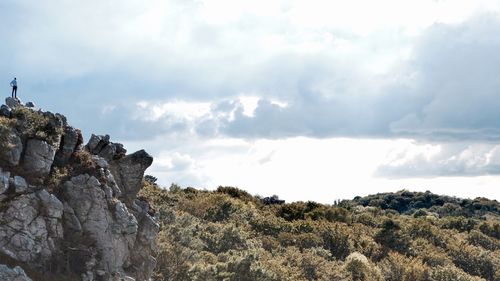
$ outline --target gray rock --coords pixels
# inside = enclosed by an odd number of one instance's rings
[[[116,202],[115,206],[116,228],[114,229],[119,233],[128,234],[132,234],[137,232],[138,228],[138,223],[135,217],[130,213],[129,212],[125,205],[121,202]]]
[[[82,227],[79,220],[78,219],[75,214],[73,209],[65,202],[63,205],[64,210],[63,215],[64,227],[72,232],[80,232],[82,231]]]
[[[26,102],[25,106],[31,108],[32,108],[36,107],[34,103],[30,101],[28,102]]]
[[[7,134],[7,143],[3,145],[0,150],[0,164],[9,167],[13,167],[18,165],[22,154],[23,146],[20,136],[16,133],[15,129],[11,129]]]
[[[54,242],[62,238],[62,227],[61,223],[62,209],[62,204],[55,198],[51,198],[45,190],[37,193],[22,194],[10,200],[6,209],[0,212],[0,240],[0,252],[22,262],[28,262],[37,265],[41,265],[52,257],[55,252],[55,244]],[[48,200],[42,198],[49,196]]]
[[[133,202],[136,197],[138,192],[142,187],[142,181],[145,170],[153,163],[153,158],[143,150],[141,150],[122,158],[111,161],[109,169],[114,176],[117,184],[120,188],[124,200],[127,206],[131,207]]]
[[[61,166],[68,162],[73,153],[77,150],[79,145],[82,138],[80,130],[74,128],[70,126],[66,126],[64,131],[64,135],[62,137],[62,144],[57,153],[55,159],[55,163],[60,166]]]
[[[1,264],[0,265],[0,280],[11,281],[31,281],[33,280],[29,278],[21,267],[17,266],[12,269],[5,265]]]
[[[11,110],[8,106],[4,105],[1,105],[0,108],[0,116],[1,116],[5,117],[10,118],[12,113],[11,114]]]
[[[110,142],[110,138],[109,135],[101,136],[103,135],[95,135],[93,134],[90,139],[88,143],[85,147],[91,153],[99,156],[103,158],[108,162],[112,160],[124,157],[127,151],[124,149],[122,144]]]
[[[13,182],[14,191],[17,193],[23,193],[27,191],[28,189],[28,185],[24,178],[23,178],[19,176],[14,176],[13,180],[12,184]]]
[[[20,105],[20,102],[17,100],[11,97],[7,97],[5,101],[5,103],[8,107],[13,108],[14,108]]]
[[[127,259],[129,259],[131,247],[128,245],[135,240],[135,232],[131,231],[138,228],[137,223],[133,215],[129,214],[127,209],[118,208],[115,212],[116,219],[109,207],[106,199],[105,193],[101,187],[100,182],[94,177],[87,175],[80,175],[72,179],[64,184],[63,191],[64,195],[67,199],[66,203],[72,208],[77,219],[81,223],[82,232],[86,233],[86,239],[91,239],[96,246],[96,249],[100,258],[97,262],[96,268],[110,272],[121,270]],[[112,231],[117,228],[120,231]]]
[[[23,171],[25,175],[29,178],[34,179],[39,179],[43,180],[49,173],[55,156],[55,149],[45,141],[36,139],[28,139],[25,154],[23,160]]]
[[[92,158],[97,165],[101,168],[103,168],[107,169],[109,165],[105,158],[101,157],[97,155],[93,155]]]
[[[3,172],[0,168],[0,195],[5,193],[8,191],[10,184],[10,172]]]

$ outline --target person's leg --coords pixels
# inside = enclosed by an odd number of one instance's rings
[[[17,87],[14,87],[14,98],[17,99]]]
[[[12,90],[11,97],[14,98],[14,93],[15,89],[13,86]]]

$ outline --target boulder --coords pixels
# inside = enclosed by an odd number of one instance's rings
[[[43,180],[50,172],[52,164],[54,160],[55,154],[55,149],[45,141],[36,139],[29,139],[27,142],[26,149],[22,164],[23,172],[27,177],[36,180]]]
[[[31,108],[32,108],[36,107],[34,103],[30,101],[28,102],[26,102],[25,106]]]
[[[0,108],[0,116],[6,117],[9,118],[11,117],[11,110],[8,106],[4,105],[1,105]]]
[[[21,267],[17,266],[12,269],[5,265],[1,264],[0,265],[0,280],[11,281],[31,281],[33,280],[29,278]]]
[[[14,108],[20,105],[21,105],[20,101],[16,100],[16,99],[11,97],[7,97],[5,101],[5,104],[10,108]]]

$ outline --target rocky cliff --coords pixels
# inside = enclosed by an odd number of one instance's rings
[[[80,130],[70,126],[63,115],[42,111],[30,103],[23,104],[8,97],[6,103],[0,107],[0,276],[2,280],[43,280],[60,278],[64,280],[149,280],[156,263],[154,256],[155,241],[159,228],[155,212],[149,206],[148,202],[143,201],[136,196],[141,187],[145,170],[152,164],[153,158],[143,150],[128,155],[122,144],[111,142],[109,136],[92,136],[85,146]]]

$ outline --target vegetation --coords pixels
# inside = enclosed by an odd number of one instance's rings
[[[468,200],[439,196],[429,193],[412,193],[407,191],[366,197],[331,205],[306,202],[267,204],[265,200],[233,187],[220,187],[215,191],[207,191],[190,188],[183,189],[173,184],[169,190],[160,188],[152,179],[145,181],[140,196],[148,200],[160,214],[161,228],[158,238],[158,261],[154,280],[384,280],[404,281],[500,280],[499,202],[484,199]],[[446,203],[458,205],[448,209]]]
[[[0,150],[5,150],[9,149],[12,144],[11,141],[11,132],[15,125],[15,120],[0,116]]]

